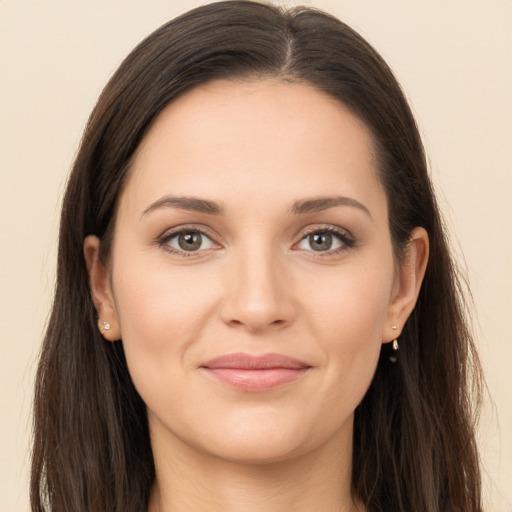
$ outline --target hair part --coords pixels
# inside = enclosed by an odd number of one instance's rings
[[[425,227],[430,239],[430,259],[416,307],[404,327],[398,364],[390,363],[385,345],[370,389],[355,412],[352,490],[369,511],[432,512],[458,510],[468,512],[481,512],[480,473],[474,433],[475,409],[479,404],[481,373],[469,327],[460,276],[452,260],[428,173],[422,144],[412,113],[392,72],[375,50],[358,34],[336,18],[315,9],[303,7],[285,9],[249,1],[228,1],[201,6],[167,23],[141,42],[120,66],[103,91],[87,125],[69,180],[63,204],[59,240],[56,292],[36,378],[31,489],[32,512],[87,511],[139,512],[146,509],[155,474],[145,406],[130,378],[121,341],[109,344],[98,332],[83,253],[83,240],[92,233],[101,239],[101,257],[107,261],[113,237],[117,203],[137,148],[164,107],[187,91],[214,80],[242,80],[274,77],[308,84],[346,105],[368,127],[375,145],[381,181],[388,197],[390,234],[397,255],[406,250],[413,227]]]

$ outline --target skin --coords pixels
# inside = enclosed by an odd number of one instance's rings
[[[428,238],[423,228],[414,229],[405,261],[395,261],[388,226],[387,200],[378,176],[370,135],[364,125],[341,104],[308,85],[274,80],[243,82],[220,81],[194,89],[169,105],[159,116],[136,153],[133,169],[120,198],[111,257],[106,264],[98,259],[99,240],[91,235],[83,244],[99,321],[109,320],[112,328],[103,335],[112,342],[122,337],[131,376],[147,406],[156,473],[149,511],[338,511],[363,510],[350,496],[353,413],[372,381],[382,344],[395,340],[414,306],[428,258]],[[306,362],[311,368],[298,379],[264,392],[252,393],[230,388],[212,379],[199,368],[208,359],[236,352],[253,354],[279,353]],[[160,203],[168,195],[203,198],[221,204],[223,216],[187,210]],[[294,202],[329,196],[349,198],[343,204],[308,213],[289,213]],[[169,240],[171,229],[201,229],[207,234],[198,250],[181,252],[177,235]],[[329,228],[338,230],[344,238],[333,236],[330,248],[316,246],[308,235]]]

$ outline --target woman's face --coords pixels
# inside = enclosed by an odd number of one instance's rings
[[[405,319],[403,272],[393,259],[386,196],[379,180],[370,137],[363,124],[341,104],[308,86],[275,80],[246,83],[219,81],[193,90],[165,108],[140,146],[119,204],[105,295],[95,293],[101,318],[113,324],[109,336],[121,337],[133,382],[147,406],[153,446],[182,447],[226,459],[242,461],[276,461],[310,452],[328,443],[349,447],[354,410],[363,398],[374,373],[382,343],[393,340]]]

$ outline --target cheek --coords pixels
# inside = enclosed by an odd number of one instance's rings
[[[336,275],[326,276],[324,287],[317,279],[315,287],[310,287],[304,307],[304,311],[308,311],[309,328],[325,358],[327,369],[327,375],[325,393],[329,395],[333,405],[343,404],[343,410],[354,409],[362,399],[372,380],[377,364],[382,344],[382,334],[387,317],[392,285],[393,265],[391,260],[384,266],[390,271],[375,267],[358,270],[353,268],[337,270]]]
[[[340,348],[355,349],[367,342],[373,344],[381,342],[382,329],[386,320],[390,302],[393,280],[393,269],[392,260],[379,266],[357,268],[357,267],[334,269],[329,273],[317,274],[313,282],[315,286],[304,286],[300,294],[304,299],[303,305],[304,311],[309,311],[308,316],[318,332],[322,332],[321,338]]]
[[[187,349],[200,339],[206,323],[205,318],[210,318],[214,311],[214,287],[209,285],[212,276],[199,272],[191,267],[173,268],[167,264],[154,261],[150,267],[143,257],[120,258],[114,272],[114,294],[124,348],[131,375],[140,393],[138,382],[142,385],[162,375],[169,377],[185,365],[185,371]],[[167,387],[162,381],[163,390]]]

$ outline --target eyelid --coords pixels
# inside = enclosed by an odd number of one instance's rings
[[[214,238],[219,237],[209,228],[201,224],[182,224],[177,226],[176,226],[165,229],[157,238],[158,240],[178,234],[182,232],[191,231],[195,231],[205,235],[210,238]]]
[[[329,224],[319,224],[312,226],[308,227],[301,231],[298,236],[300,242],[304,237],[317,232],[329,232],[350,240],[355,241],[354,237],[347,229],[337,226]]]
[[[303,250],[306,252],[313,253],[317,256],[324,257],[334,256],[355,246],[356,242],[352,234],[346,229],[328,224],[323,225],[317,225],[313,227],[310,227],[300,233],[298,241],[294,243],[293,247],[295,247],[307,237],[312,234],[326,232],[330,233],[337,237],[343,245],[339,248],[332,250],[323,251]]]
[[[200,226],[193,224],[188,225],[182,225],[167,229],[160,235],[156,239],[157,243],[166,250],[171,253],[186,257],[197,256],[204,252],[212,250],[212,248],[193,251],[180,250],[169,245],[169,241],[184,232],[196,232],[209,239],[213,244],[217,246],[216,249],[222,246],[216,241],[217,236],[213,235],[208,228],[204,226]]]

